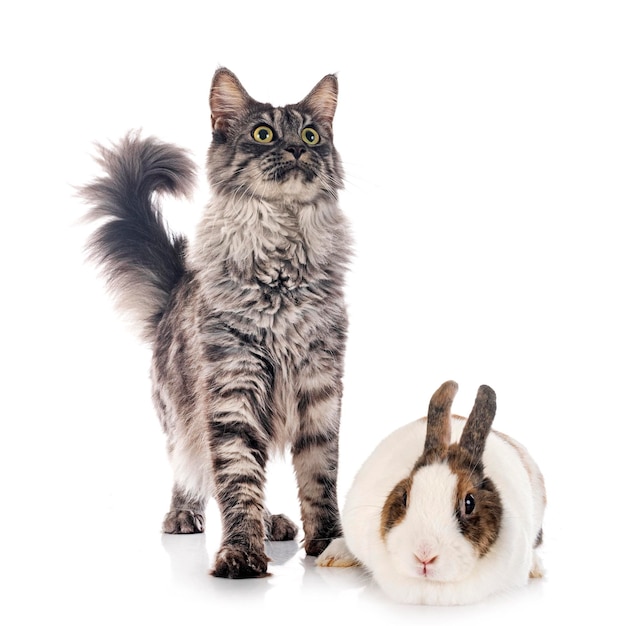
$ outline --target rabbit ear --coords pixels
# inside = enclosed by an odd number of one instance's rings
[[[474,458],[478,462],[481,458],[485,447],[485,443],[491,427],[496,411],[496,395],[493,389],[485,385],[480,385],[473,408],[464,428],[460,441],[460,445],[468,451]]]
[[[458,388],[457,383],[453,381],[447,381],[441,385],[431,398],[428,412],[426,437],[424,447],[424,452],[436,451],[441,452],[447,448],[450,442],[451,432],[450,421],[452,404]]]

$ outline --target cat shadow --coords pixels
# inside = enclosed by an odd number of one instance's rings
[[[365,587],[366,581],[359,568],[329,568],[316,566],[316,558],[306,556],[299,541],[267,541],[265,545],[267,554],[270,559],[270,575],[257,579],[232,580],[213,577],[210,573],[217,546],[208,544],[206,533],[182,535],[162,534],[161,541],[162,546],[169,559],[171,581],[175,588],[190,594],[197,593],[207,598],[210,593],[225,594],[235,596],[239,593],[260,599],[282,579],[298,578],[302,587],[329,589],[336,593],[346,589],[355,589]]]
[[[217,546],[209,545],[205,533],[182,535],[162,534],[161,539],[162,546],[169,559],[171,580],[174,586],[187,592],[215,590],[220,593],[243,591],[243,593],[259,596],[264,595],[270,588],[272,576],[256,579],[229,580],[215,577],[210,574]],[[286,567],[299,552],[302,548],[297,541],[283,541],[277,542],[267,541],[265,545],[267,554],[270,559],[270,568],[279,568]]]
[[[300,552],[301,547],[298,541],[293,540],[291,541],[266,541],[265,545],[267,554],[270,559],[272,564],[278,566],[283,566],[287,563]]]
[[[161,543],[169,558],[171,578],[173,582],[185,586],[201,586],[201,582],[210,572],[211,560],[207,550],[205,535],[201,533],[193,534],[163,534],[161,538]]]

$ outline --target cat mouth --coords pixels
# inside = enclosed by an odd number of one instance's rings
[[[296,162],[288,163],[277,168],[272,173],[273,179],[277,182],[285,182],[292,179],[301,179],[307,182],[312,182],[316,177],[315,171],[299,161],[294,161]]]

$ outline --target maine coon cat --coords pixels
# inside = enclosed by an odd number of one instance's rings
[[[298,529],[285,515],[271,515],[264,505],[265,467],[271,452],[289,447],[298,487],[305,551],[318,556],[333,538],[342,535],[336,495],[339,425],[347,318],[344,300],[344,277],[350,249],[349,227],[336,201],[343,184],[342,164],[333,144],[332,124],[337,102],[337,79],[328,74],[296,105],[277,107],[252,99],[232,72],[220,67],[213,77],[210,99],[213,135],[206,162],[212,195],[191,245],[185,237],[170,234],[157,205],[159,193],[190,194],[196,169],[185,150],[132,132],[112,148],[100,148],[100,163],[105,173],[83,189],[91,219],[101,220],[89,243],[90,255],[99,263],[120,306],[137,321],[142,337],[153,347],[152,378],[154,404],[167,438],[174,483],[171,506],[162,526],[165,533],[196,533],[204,530],[204,508],[208,497],[215,497],[222,516],[222,539],[211,574],[235,578],[265,576],[268,562],[264,540],[294,540]]]

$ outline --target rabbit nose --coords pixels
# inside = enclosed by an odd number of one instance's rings
[[[435,562],[439,555],[433,555],[428,553],[420,554],[415,553],[414,556],[417,565],[420,569],[420,573],[425,577],[432,575],[432,572],[428,570],[429,566]]]
[[[427,566],[433,563],[437,560],[438,556],[438,555],[429,556],[427,555],[419,556],[418,554],[414,554],[414,558],[415,558],[417,562],[426,567]]]

